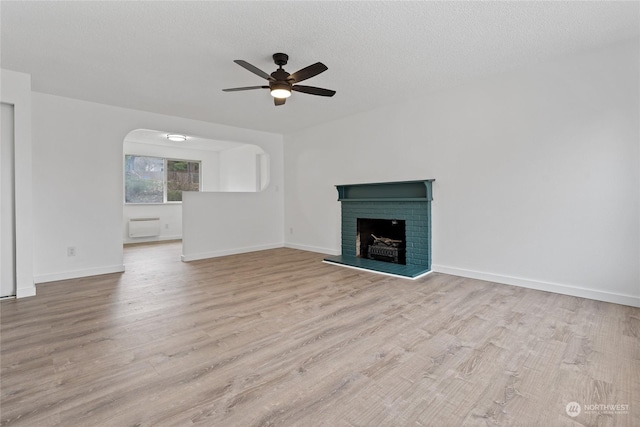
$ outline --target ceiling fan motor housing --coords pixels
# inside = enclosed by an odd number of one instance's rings
[[[280,67],[279,69],[272,73],[271,72],[271,77],[277,82],[282,83],[289,84],[289,78],[290,74]]]
[[[277,65],[281,67],[287,64],[288,60],[288,55],[283,53],[274,53],[272,57],[276,65]]]

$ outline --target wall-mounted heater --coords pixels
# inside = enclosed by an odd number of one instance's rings
[[[150,218],[129,218],[129,238],[151,237],[160,236],[160,218],[156,217]]]

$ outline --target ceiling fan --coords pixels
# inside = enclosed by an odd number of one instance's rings
[[[329,69],[319,61],[292,74],[285,71],[282,67],[288,63],[288,55],[281,53],[275,53],[273,56],[274,63],[280,67],[270,75],[249,63],[243,60],[234,60],[234,62],[251,72],[269,81],[269,85],[232,88],[222,90],[226,92],[240,91],[258,89],[270,89],[270,93],[274,98],[274,102],[276,106],[285,104],[286,98],[290,97],[292,91],[321,96],[331,97],[337,92],[327,89],[309,86],[299,85],[297,83],[315,76]]]

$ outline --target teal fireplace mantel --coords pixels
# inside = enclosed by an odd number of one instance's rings
[[[427,179],[429,180],[377,183],[337,185],[338,195],[338,200],[342,202],[349,201],[425,201],[429,202],[433,199],[432,194],[432,183],[435,179]]]
[[[337,185],[338,199],[341,203],[342,225],[342,255],[324,258],[326,262],[411,278],[415,278],[431,271],[431,219],[432,183],[434,179],[426,180],[359,184]],[[403,220],[406,224],[406,265],[357,257],[356,244],[358,233],[357,226],[358,218]]]

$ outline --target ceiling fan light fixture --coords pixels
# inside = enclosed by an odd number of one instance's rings
[[[268,74],[255,66],[243,60],[234,60],[234,62],[254,74],[268,81],[268,85],[239,87],[222,89],[223,92],[231,92],[261,89],[269,89],[271,95],[274,99],[274,105],[279,106],[284,105],[287,98],[291,96],[293,91],[301,93],[326,97],[332,97],[336,92],[332,90],[316,87],[297,84],[303,81],[316,76],[328,69],[325,65],[320,62],[305,67],[292,74],[289,73],[282,67],[288,63],[288,55],[281,53],[277,53],[273,55],[274,63],[279,67],[274,73]]]
[[[291,96],[291,90],[289,85],[281,83],[272,83],[270,86],[270,93],[272,97],[276,98],[285,99]]]
[[[166,138],[171,141],[178,142],[183,142],[187,140],[187,136],[186,135],[174,134],[167,134]]]

